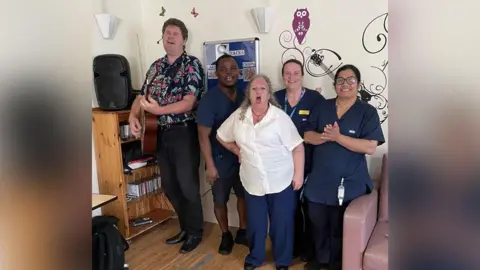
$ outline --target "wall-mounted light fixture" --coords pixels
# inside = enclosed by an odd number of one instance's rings
[[[273,25],[275,18],[275,9],[272,7],[258,7],[260,8],[255,8],[251,11],[258,29],[259,33],[260,33],[264,34],[269,32],[272,25]]]
[[[118,22],[118,18],[112,14],[108,14],[105,13],[101,14],[95,14],[95,18],[99,29],[104,39],[111,39],[115,36],[114,35]]]

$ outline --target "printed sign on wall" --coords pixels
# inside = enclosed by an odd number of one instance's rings
[[[206,66],[207,79],[206,86],[207,90],[216,86],[217,84],[217,78],[215,74],[216,68],[215,64],[217,59],[224,54],[232,55],[237,61],[240,71],[240,75],[238,85],[239,89],[245,90],[250,78],[259,73],[259,38],[246,39],[207,42],[204,43],[204,58]]]

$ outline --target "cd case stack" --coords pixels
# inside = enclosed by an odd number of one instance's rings
[[[127,187],[127,198],[131,197],[132,198],[137,198],[147,194],[155,192],[160,189],[161,189],[161,179],[160,175],[155,175],[151,177],[146,179],[141,179],[134,182],[128,184]]]
[[[153,220],[149,217],[141,217],[131,220],[132,226],[135,227],[143,225],[145,225],[153,223]]]

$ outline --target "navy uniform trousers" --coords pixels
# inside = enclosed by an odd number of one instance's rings
[[[273,253],[276,266],[289,266],[292,262],[294,234],[294,218],[296,206],[296,195],[291,184],[285,189],[279,193],[267,194],[263,196],[255,196],[246,192],[245,196],[247,207],[247,235],[250,246],[250,253],[246,258],[245,263],[249,263],[257,267],[261,266],[264,262],[266,247],[265,249],[268,226],[270,226],[269,234],[272,242]]]

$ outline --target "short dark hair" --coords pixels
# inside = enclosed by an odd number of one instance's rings
[[[162,36],[165,32],[167,27],[170,26],[175,26],[179,27],[183,38],[186,41],[188,38],[188,30],[185,24],[181,20],[174,18],[170,18],[164,22],[162,29]]]
[[[283,64],[282,69],[282,77],[284,73],[284,69],[286,65],[290,63],[294,63],[300,66],[301,70],[301,73],[303,77],[304,75],[304,70],[303,65],[299,60],[295,59],[290,59],[288,60]]]
[[[217,69],[218,71],[220,61],[226,59],[230,58],[234,60],[236,63],[236,59],[231,55],[227,54],[224,54],[220,56],[215,62],[216,71]],[[238,66],[238,63],[237,64]]]
[[[361,79],[361,74],[358,68],[355,66],[351,64],[347,64],[342,66],[338,69],[337,69],[334,80],[334,82],[333,84],[335,85],[340,72],[347,70],[351,70],[355,75],[355,78],[356,76],[358,82],[360,83]]]

